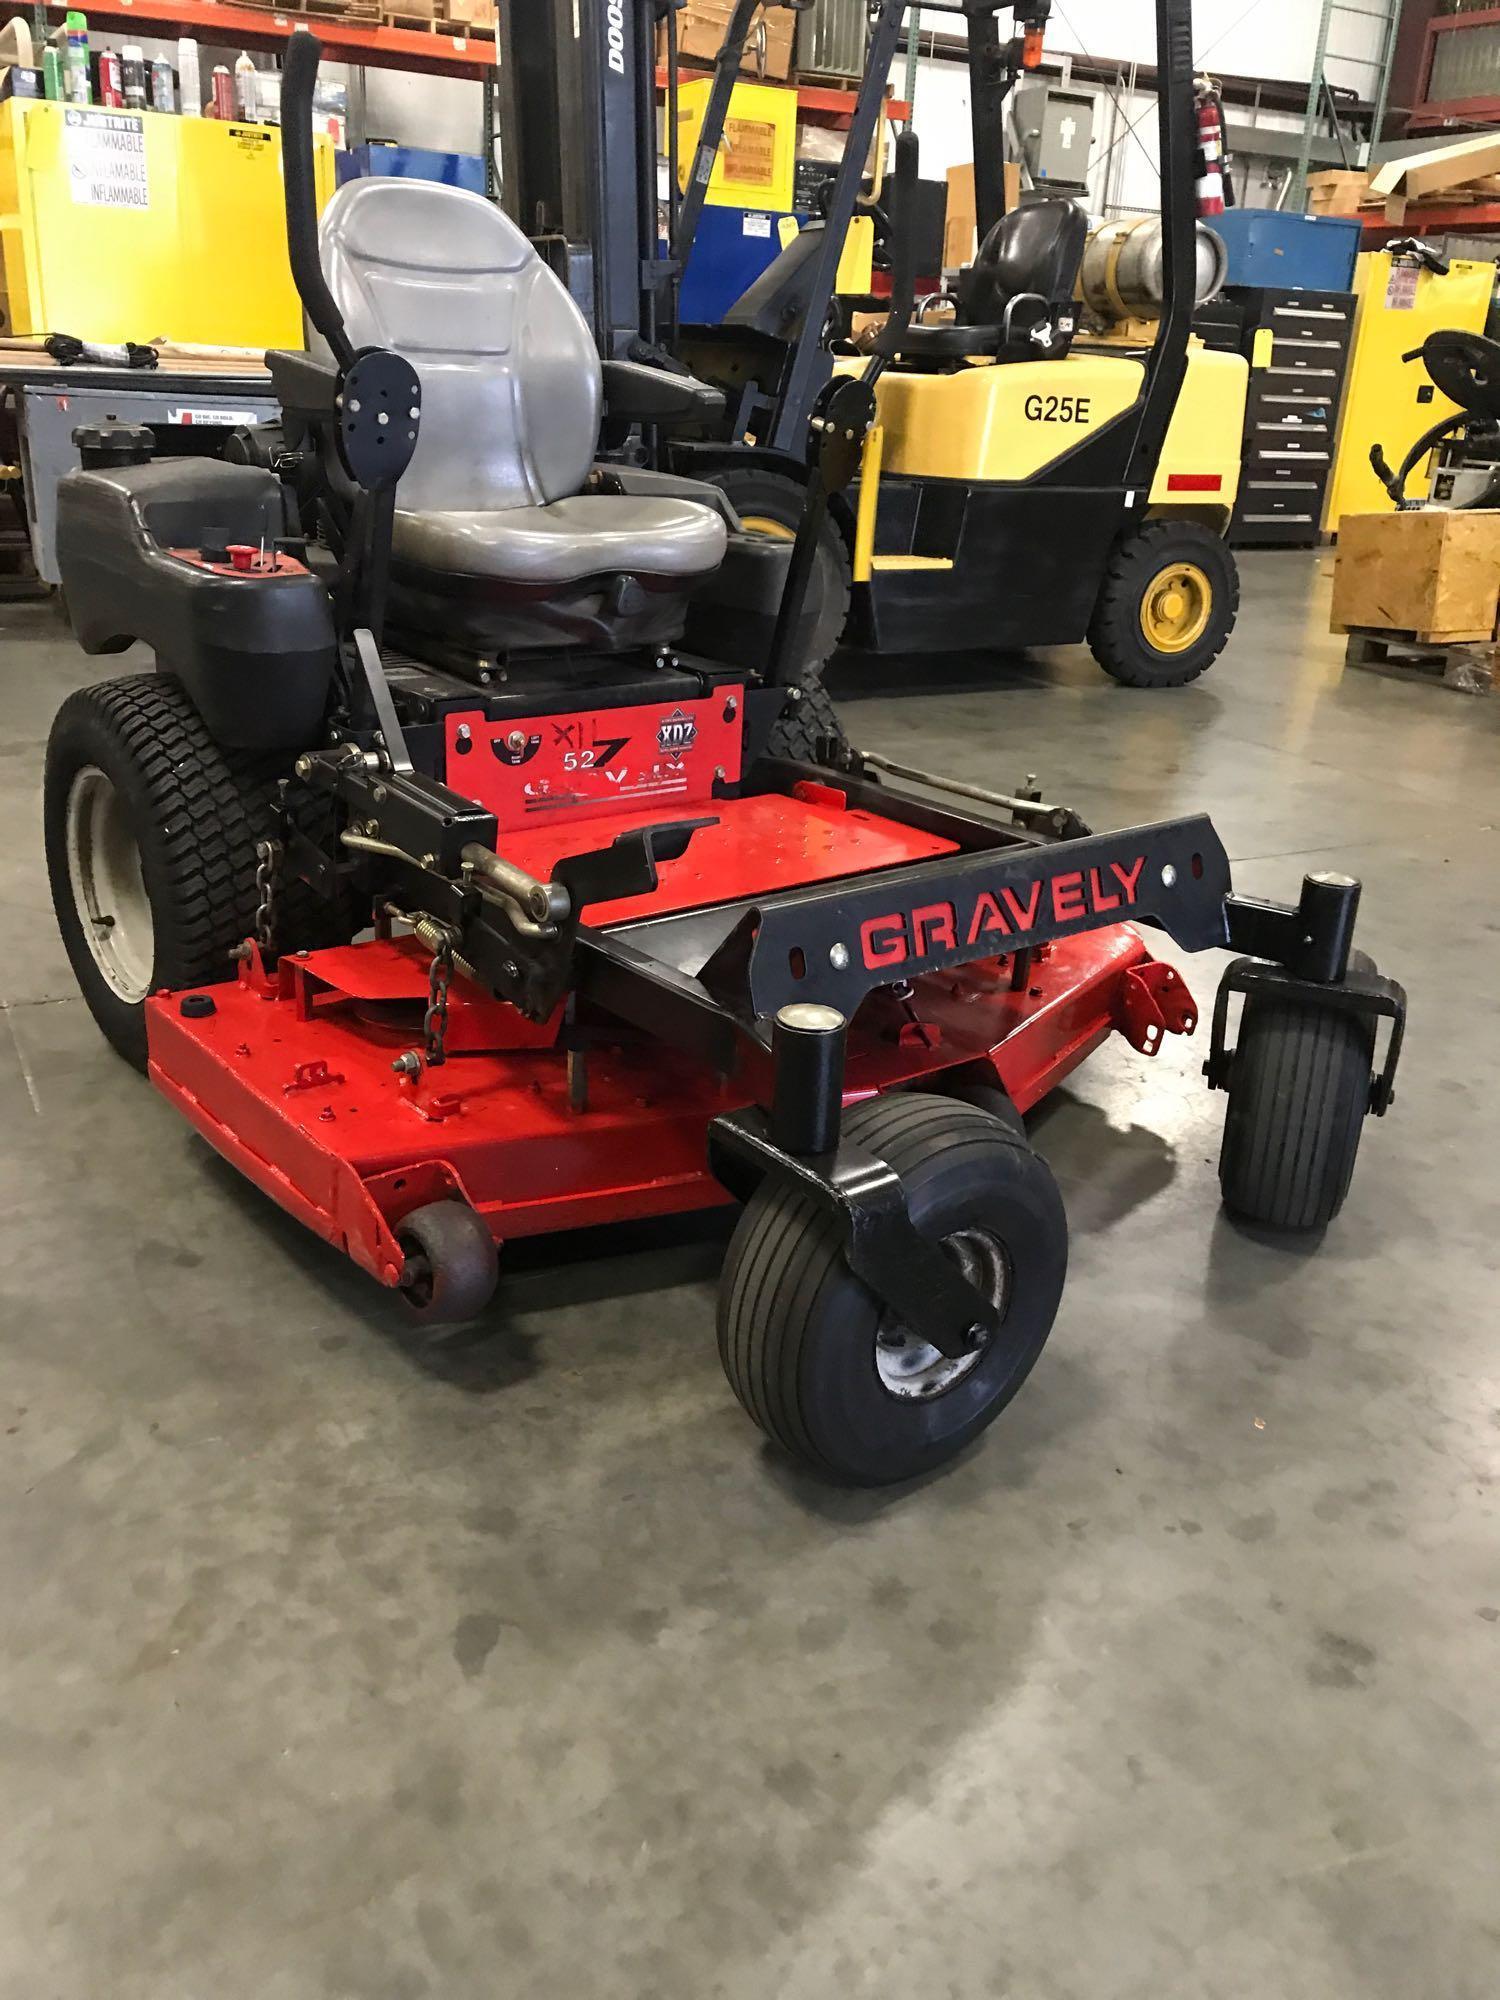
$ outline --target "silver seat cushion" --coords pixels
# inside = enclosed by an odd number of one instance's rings
[[[409,562],[530,584],[571,581],[620,569],[680,578],[711,572],[723,558],[726,530],[714,511],[688,502],[580,495],[594,458],[602,409],[602,372],[592,336],[572,297],[505,212],[477,195],[427,182],[361,177],[336,191],[320,222],[320,255],[354,344],[391,347],[412,362],[423,386],[420,437],[398,489],[395,552]]]
[[[728,537],[724,522],[706,506],[674,499],[642,499],[625,496],[581,496],[541,506],[500,511],[397,511],[393,552],[401,559],[436,569],[535,585],[568,584],[605,573],[627,572],[680,579],[707,574],[721,563]]]

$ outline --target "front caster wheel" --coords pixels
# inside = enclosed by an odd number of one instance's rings
[[[1224,1204],[1235,1215],[1272,1230],[1305,1231],[1323,1227],[1340,1212],[1351,1181],[1364,1120],[1370,1105],[1375,1025],[1367,1017],[1306,1003],[1252,998],[1245,1007],[1228,1082],[1228,1105],[1218,1171]]]
[[[1067,1233],[1061,1198],[1047,1165],[992,1116],[974,1105],[903,1092],[858,1106],[845,1115],[845,1136],[885,1160],[901,1176],[914,1226],[941,1246],[1001,1313],[999,1334],[973,1354],[950,1360],[893,1319],[846,1266],[839,1223],[818,1200],[772,1178],[748,1203],[732,1241],[719,1292],[718,1333],[721,1359],[734,1391],[752,1419],[791,1456],[824,1475],[861,1485],[891,1484],[925,1474],[957,1453],[994,1419],[1020,1387],[1040,1353],[1056,1316],[1066,1271]]]
[[[498,1283],[498,1250],[484,1221],[465,1202],[446,1198],[420,1207],[402,1218],[395,1235],[405,1257],[399,1288],[412,1318],[423,1326],[442,1327],[474,1319],[489,1304]]]

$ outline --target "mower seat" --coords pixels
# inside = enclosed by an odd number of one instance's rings
[[[396,494],[391,605],[398,623],[431,623],[483,646],[560,643],[585,635],[614,645],[670,636],[681,626],[687,588],[719,567],[726,548],[726,523],[714,507],[681,498],[582,493],[595,457],[603,408],[602,367],[585,319],[562,284],[504,212],[477,195],[427,182],[370,178],[352,181],[333,195],[320,224],[321,263],[355,346],[382,345],[403,354],[416,368],[422,389],[420,438]]]

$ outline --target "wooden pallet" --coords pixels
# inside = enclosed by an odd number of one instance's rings
[[[239,4],[254,10],[284,15],[303,15],[328,20],[336,20],[367,26],[378,25],[380,18],[379,0],[239,0]]]
[[[1500,685],[1500,644],[1491,635],[1412,633],[1350,628],[1347,641],[1345,663],[1405,680],[1426,680],[1468,694],[1487,694]]]
[[[379,18],[383,25],[416,33],[429,33],[446,37],[495,40],[497,32],[496,23],[472,23],[421,14],[412,14],[387,6],[380,9]]]

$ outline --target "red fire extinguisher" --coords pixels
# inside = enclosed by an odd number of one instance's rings
[[[1226,154],[1222,102],[1212,84],[1207,79],[1200,81],[1197,90],[1197,119],[1199,142],[1199,177],[1197,181],[1197,212],[1200,217],[1211,217],[1224,213],[1227,203],[1225,173]]]

